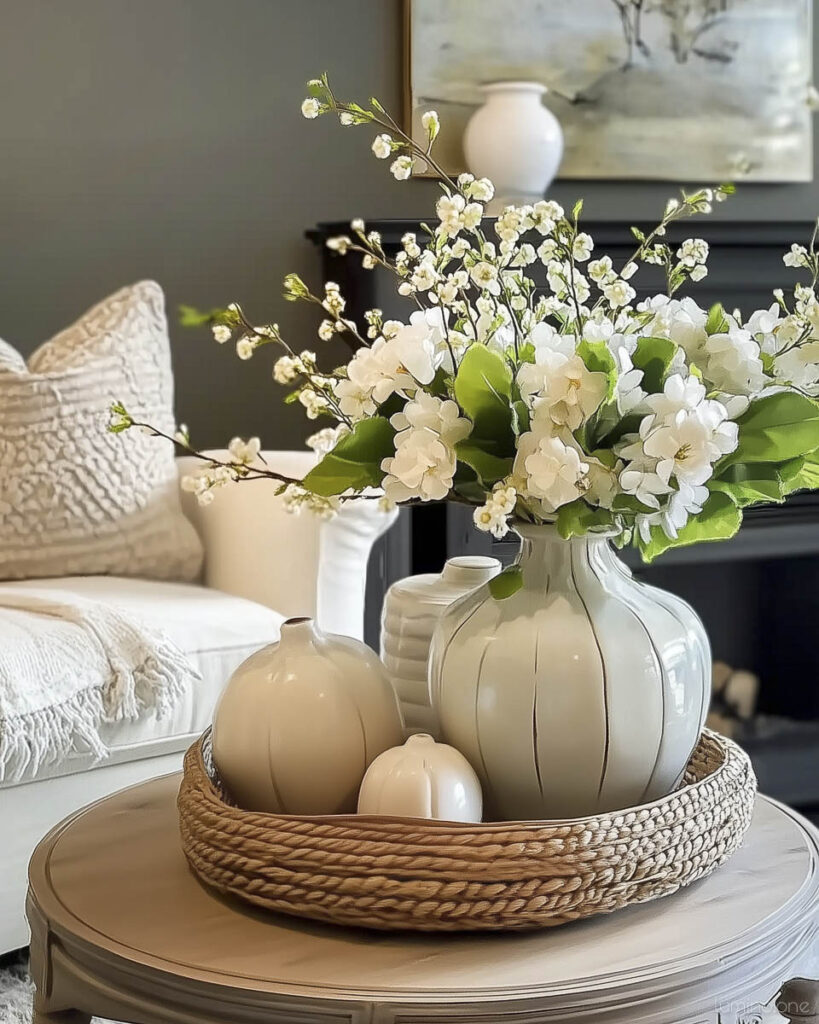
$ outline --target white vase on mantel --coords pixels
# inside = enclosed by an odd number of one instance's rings
[[[639,805],[667,794],[678,784],[701,732],[710,698],[711,660],[707,637],[697,614],[680,598],[635,580],[604,537],[589,535],[564,541],[553,526],[516,525],[523,542],[518,560],[523,585],[507,598],[494,599],[488,583],[447,608],[434,634],[430,660],[431,695],[444,740],[466,755],[481,780],[488,813],[499,820],[574,818]]]
[[[468,121],[464,137],[464,151],[468,168],[477,177],[488,177],[495,185],[495,197],[486,208],[490,216],[499,213],[505,205],[533,203],[541,199],[557,173],[563,154],[564,142],[562,129],[557,117],[542,103],[547,86],[535,81],[497,81],[480,86],[486,100]]]
[[[497,559],[483,556],[460,556],[448,560],[441,573],[418,574],[393,583],[386,595],[383,607],[381,630],[381,656],[399,700],[407,731],[437,734],[439,730],[430,705],[428,673],[429,650],[435,627],[448,606],[490,579],[500,571],[501,564]]]

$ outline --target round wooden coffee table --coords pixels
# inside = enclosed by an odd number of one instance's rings
[[[37,990],[35,1024],[86,1024],[92,1015],[139,1024],[265,1024],[483,1022],[591,1021],[600,1023],[748,1021],[753,1004],[770,1001],[785,980],[797,975],[819,977],[819,860],[816,831],[791,811],[760,797],[748,840],[734,858],[709,878],[665,900],[554,929],[532,933],[426,936],[348,930],[266,914],[224,899],[197,883],[180,850],[175,805],[179,776],[170,776],[128,789],[77,813],[50,833],[37,848],[31,862],[28,913],[32,932],[31,967]]]

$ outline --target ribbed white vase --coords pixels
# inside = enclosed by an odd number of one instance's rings
[[[421,732],[436,735],[439,731],[437,721],[432,711],[429,694],[428,665],[429,651],[435,626],[448,606],[497,574],[501,567],[498,559],[480,556],[460,556],[448,560],[441,573],[418,574],[395,582],[388,590],[383,607],[381,629],[381,656],[399,700],[406,728],[409,733]]]
[[[552,526],[520,525],[522,588],[507,598],[495,600],[486,585],[452,605],[442,617],[434,635],[430,659],[431,694],[444,739],[467,756],[483,783],[487,813],[503,820],[575,817],[637,805],[669,793],[679,781],[704,723],[710,691],[710,648],[703,626],[694,611],[678,597],[636,581],[605,538],[590,536],[564,541]]]

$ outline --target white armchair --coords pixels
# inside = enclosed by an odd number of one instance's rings
[[[184,509],[202,538],[205,549],[204,579],[199,586],[115,577],[75,577],[15,583],[10,586],[38,585],[77,593],[116,604],[164,630],[202,674],[171,715],[159,720],[149,714],[136,721],[106,724],[100,731],[111,755],[99,763],[82,750],[17,781],[0,782],[0,819],[3,839],[0,848],[0,954],[27,944],[28,936],[24,915],[27,863],[34,846],[53,825],[78,808],[126,786],[179,769],[184,751],[209,723],[216,700],[232,670],[258,648],[277,639],[282,619],[295,615],[312,615],[327,630],[361,637],[367,560],[373,542],[395,518],[378,510],[375,502],[355,502],[334,520],[323,522],[313,515],[287,515],[271,481],[258,481],[225,486],[211,505],[201,509],[183,493]],[[290,475],[300,476],[312,465],[312,453],[265,452],[267,463]],[[180,474],[190,470],[190,459],[181,459]]]

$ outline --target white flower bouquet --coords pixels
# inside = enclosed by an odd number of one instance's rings
[[[374,98],[367,108],[337,99],[325,77],[311,82],[301,111],[309,118],[331,114],[343,124],[376,127],[372,150],[403,181],[421,161],[440,176],[442,195],[423,239],[407,233],[395,258],[389,258],[378,233],[353,220],[349,234],[328,240],[328,247],[394,273],[398,292],[415,306],[406,322],[384,318],[380,309],[370,309],[360,324],[345,316],[345,299],[332,281],[317,295],[295,274],[284,279],[284,299],[311,303],[320,311],[319,340],[342,336],[353,350],[347,365],[323,370],[314,351],[293,352],[274,323],[254,327],[237,304],[207,313],[184,310],[187,324],[211,323],[217,342],[234,340],[241,359],[270,344],[281,350],[272,373],[311,418],[327,417],[334,422],[309,439],[322,458],[303,480],[287,480],[259,462],[259,439],[233,439],[225,461],[202,456],[203,470],[185,483],[205,503],[224,481],[273,477],[293,510],[306,506],[330,516],[344,499],[379,488],[390,505],[447,500],[473,505],[475,526],[501,538],[514,520],[554,524],[563,537],[605,530],[620,544],[634,543],[647,561],[675,546],[730,537],[740,526],[743,508],[758,502],[781,502],[790,491],[819,486],[819,307],[815,291],[819,262],[814,238],[809,247],[793,245],[784,262],[808,273],[789,301],[778,291],[770,307],[745,316],[717,305],[702,310],[691,297],[674,297],[682,286],[705,277],[709,245],[693,237],[674,249],[664,239],[668,224],[689,215],[707,213],[734,190],[727,184],[669,200],[659,225],[647,235],[634,228],[635,252],[621,267],[596,254],[593,239],[580,228],[581,201],[568,214],[553,200],[505,208],[496,220],[484,219],[484,204],[494,196],[492,183],[465,173],[452,181],[431,156],[440,121],[433,111],[424,115],[428,145],[417,147]],[[659,265],[666,274],[666,291],[638,303],[631,281],[643,264]],[[113,407],[112,430],[144,425],[118,404]],[[174,440],[194,452],[184,427]]]

